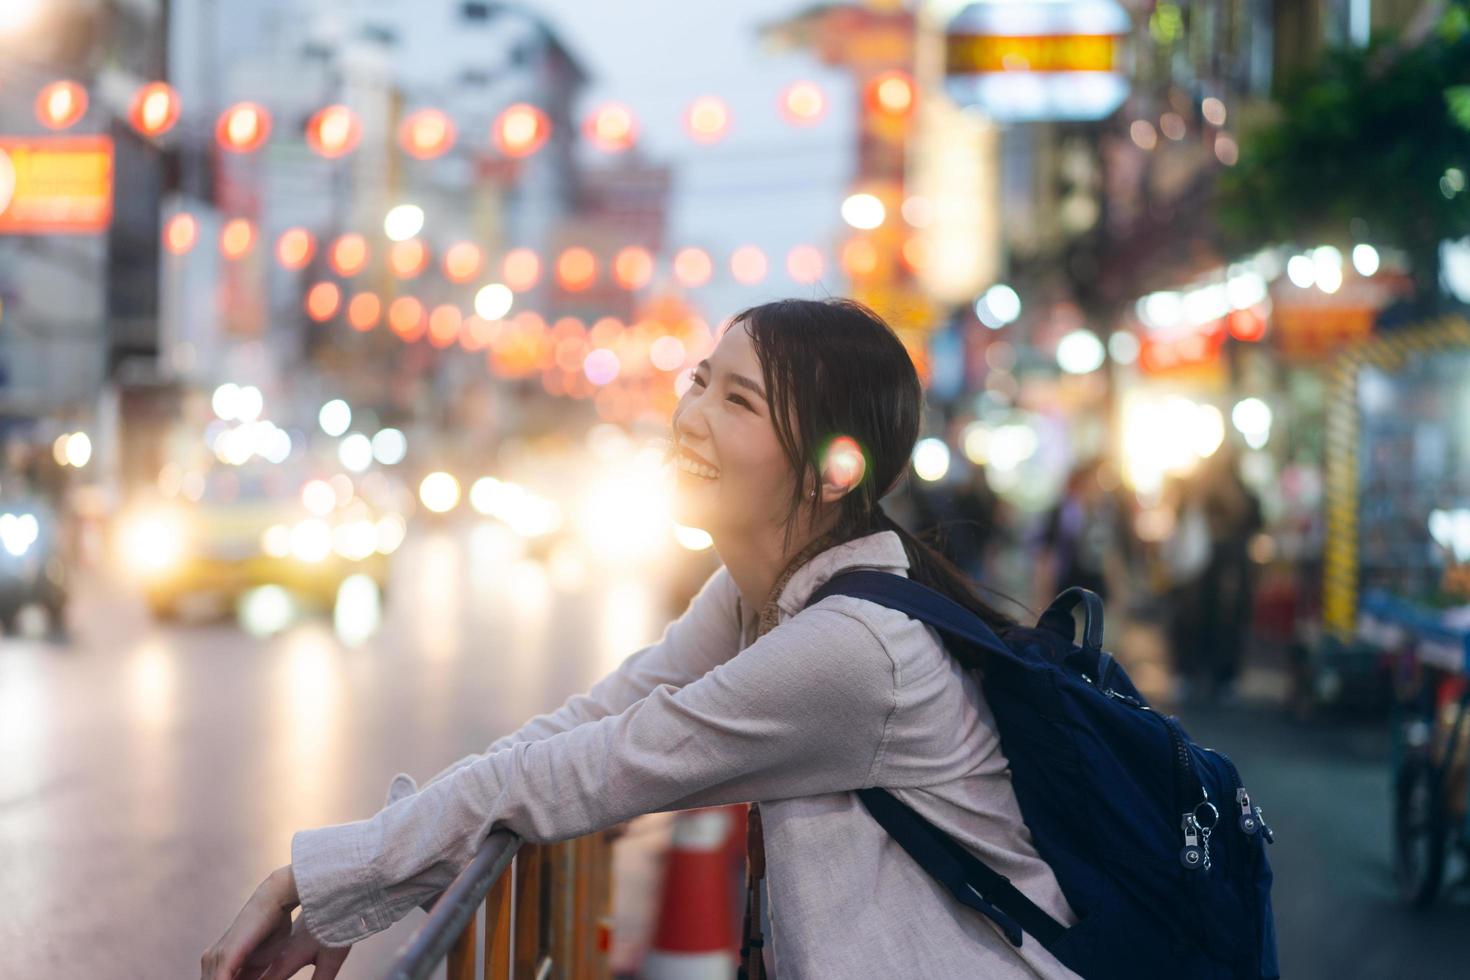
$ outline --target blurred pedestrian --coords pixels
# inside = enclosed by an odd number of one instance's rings
[[[533,843],[575,838],[653,811],[758,800],[765,839],[752,841],[751,855],[764,854],[772,919],[782,925],[771,948],[782,980],[824,977],[1073,977],[1036,941],[1013,945],[994,924],[941,889],[866,812],[853,790],[884,786],[984,860],[1048,915],[1068,927],[1076,918],[1023,823],[992,713],[974,676],[958,667],[931,629],[887,607],[839,594],[805,609],[808,598],[835,574],[858,566],[907,576],[948,596],[1000,631],[1013,624],[981,600],[959,570],[888,517],[879,500],[904,476],[921,427],[922,393],[914,365],[894,332],[872,312],[853,302],[789,300],[755,307],[734,317],[674,411],[675,519],[708,530],[724,564],[658,643],[638,653],[590,690],[439,774],[420,789],[405,775],[394,780],[389,805],[369,820],[296,834],[290,864],[271,874],[202,962],[204,977],[222,980],[244,966],[277,980],[314,961],[318,980],[334,977],[350,945],[382,929],[443,890],[493,830],[504,828]]]
[[[1037,563],[1038,583],[1035,599],[1043,609],[1053,596],[1066,588],[1079,587],[1091,590],[1106,599],[1110,592],[1110,582],[1124,570],[1130,551],[1126,515],[1115,494],[1104,486],[1102,460],[1093,459],[1076,466],[1066,480],[1061,497],[1046,518],[1041,535],[1041,548]]]
[[[1263,527],[1260,501],[1240,477],[1234,452],[1225,446],[1189,479],[1180,482],[1176,491],[1174,530],[1163,551],[1170,574],[1170,636],[1176,664],[1187,692],[1214,700],[1232,696],[1251,627],[1254,591],[1254,567],[1249,554],[1250,541]]]

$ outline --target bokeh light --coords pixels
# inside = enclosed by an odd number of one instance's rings
[[[220,116],[216,126],[216,138],[221,147],[233,153],[249,153],[259,149],[268,138],[271,126],[269,114],[260,105],[250,102],[240,102],[226,109]]]
[[[81,120],[87,111],[88,97],[86,90],[76,82],[65,80],[48,84],[41,89],[35,102],[35,115],[42,125],[53,130],[65,130]]]
[[[513,291],[524,292],[534,288],[538,282],[541,274],[541,261],[535,252],[528,248],[518,247],[507,252],[502,261],[502,279]]]
[[[648,250],[640,246],[627,246],[618,251],[614,257],[613,272],[615,280],[622,288],[632,290],[642,288],[650,281],[653,271],[653,259]]]
[[[780,109],[787,121],[795,125],[810,125],[818,121],[823,117],[826,107],[826,99],[820,87],[809,81],[798,81],[788,86],[782,93],[780,101]]]
[[[409,114],[401,123],[398,135],[400,146],[411,156],[420,160],[429,160],[444,155],[454,144],[457,132],[453,123],[443,112],[433,109],[424,109]]]
[[[157,81],[141,85],[133,96],[129,111],[129,121],[140,133],[151,138],[157,138],[171,130],[179,118],[181,107],[178,92],[165,82]]]
[[[732,276],[739,282],[746,285],[759,284],[768,273],[768,262],[764,252],[759,247],[752,245],[739,246],[732,254],[730,264]]]
[[[720,141],[728,132],[730,124],[730,115],[728,107],[723,100],[713,96],[705,96],[695,100],[689,107],[685,115],[686,127],[692,138],[699,142],[708,144]]]

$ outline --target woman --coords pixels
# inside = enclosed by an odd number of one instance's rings
[[[1002,630],[1009,622],[982,603],[950,564],[888,520],[878,501],[904,473],[920,428],[922,395],[915,369],[898,339],[880,318],[855,302],[789,300],[756,307],[735,317],[674,411],[677,520],[709,530],[723,564],[658,643],[634,655],[590,691],[450,768],[418,790],[407,777],[396,778],[390,804],[370,820],[296,834],[290,864],[268,877],[204,961],[204,977],[285,977],[314,962],[318,979],[334,977],[351,944],[389,925],[442,890],[493,829],[506,828],[533,842],[556,841],[590,833],[646,812],[751,801],[762,803],[775,964],[781,980],[826,977],[1070,977],[1034,939],[1013,948],[987,919],[956,903],[869,816],[852,790],[880,785],[970,848],[1064,925],[1076,920],[1022,822],[989,708],[974,679],[953,660],[927,627],[885,607],[838,595],[803,610],[807,598],[838,571],[861,566],[910,576],[961,601]],[[863,452],[828,452],[840,436]]]

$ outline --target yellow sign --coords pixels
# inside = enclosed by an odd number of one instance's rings
[[[1108,72],[1118,70],[1117,48],[1121,39],[1114,36],[1098,35],[999,36],[989,35],[949,35],[946,46],[946,70],[950,73],[1017,72],[1068,72],[1087,71]]]
[[[52,137],[0,137],[0,234],[56,234],[97,233],[105,230],[111,222],[114,155],[112,140],[103,136],[60,136]]]

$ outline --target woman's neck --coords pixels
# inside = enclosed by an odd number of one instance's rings
[[[792,537],[791,547],[785,547],[785,530],[778,528],[764,535],[745,534],[729,538],[717,537],[713,545],[740,592],[744,607],[758,612],[771,597],[772,590],[793,561],[823,533],[807,528]]]

